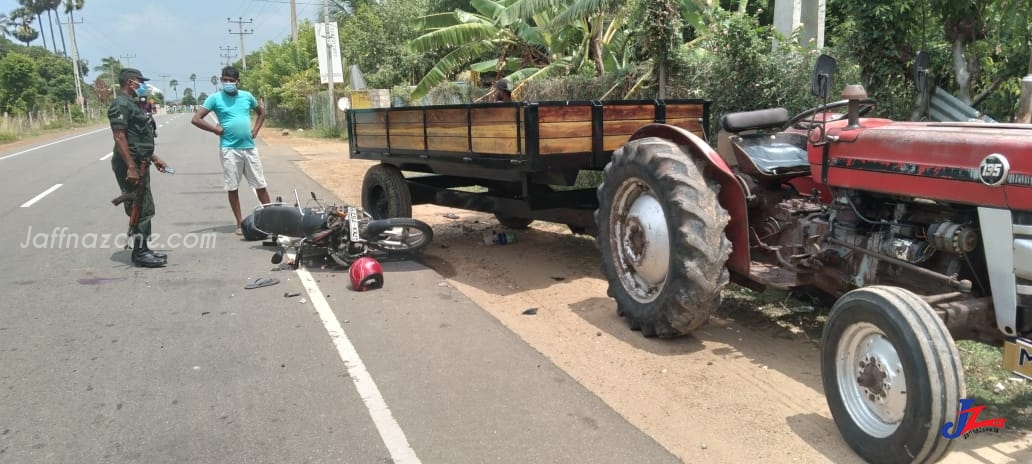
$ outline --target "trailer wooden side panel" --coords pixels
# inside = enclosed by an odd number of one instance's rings
[[[636,101],[556,101],[458,105],[354,110],[348,113],[348,130],[354,158],[381,160],[412,169],[443,173],[453,170],[500,179],[518,178],[520,172],[538,172],[560,170],[601,169],[611,157],[637,130],[649,124],[662,123],[681,127],[704,138],[709,103],[702,100],[680,100],[658,101],[640,100]]]

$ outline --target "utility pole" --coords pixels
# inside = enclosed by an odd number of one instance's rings
[[[334,96],[333,56],[332,54],[333,46],[330,42],[331,38],[336,42],[336,31],[330,31],[328,0],[323,0],[324,12],[324,36],[326,39],[327,54],[326,52],[327,62],[328,85],[330,114],[330,126],[336,129],[336,108]]]
[[[247,30],[243,29],[242,25],[246,23],[249,24],[253,22],[253,18],[243,22],[242,17],[235,21],[227,17],[227,21],[231,23],[236,23],[238,26],[238,32],[233,32],[231,28],[228,33],[238,35],[240,39],[240,55],[242,59],[243,69],[245,72],[247,68],[246,59],[246,55],[244,47],[244,41],[243,36],[246,34],[253,34],[253,29]]]
[[[296,0],[290,0],[291,24],[291,32],[292,42],[296,43],[298,39],[297,25],[296,6]]]
[[[225,58],[224,66],[230,66],[232,58],[238,56],[236,55],[224,54],[220,54],[220,57]],[[220,51],[228,52],[237,50],[235,47],[225,46],[227,47],[219,47]]]
[[[82,22],[81,20],[77,22],[71,19],[68,22],[72,52],[72,64],[74,76],[76,93],[76,102],[85,115],[85,100],[82,93],[80,71],[74,25]]]
[[[121,55],[120,57],[125,59],[126,61],[126,67],[131,68],[130,60],[136,57],[134,53],[133,55]]]

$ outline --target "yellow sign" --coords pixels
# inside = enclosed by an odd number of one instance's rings
[[[372,101],[369,92],[365,90],[357,90],[351,92],[351,109],[365,109],[372,108]]]
[[[1003,360],[1003,367],[1006,369],[1032,380],[1032,341],[1018,338],[1014,341],[1006,341],[1004,345]]]

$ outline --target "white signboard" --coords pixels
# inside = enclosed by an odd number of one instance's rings
[[[328,23],[315,23],[315,35],[321,83],[326,84],[329,82],[327,56],[332,57],[332,74],[334,83],[344,83],[344,76],[339,44],[337,22],[330,22],[328,30],[325,26]],[[327,50],[327,42],[329,45],[329,50]]]

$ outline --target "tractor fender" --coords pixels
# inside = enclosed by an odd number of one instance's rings
[[[705,159],[708,164],[704,174],[717,180],[721,187],[717,200],[729,212],[730,220],[725,229],[726,234],[732,245],[732,251],[727,263],[729,271],[748,277],[750,273],[750,264],[747,209],[745,192],[739,179],[716,151],[704,140],[690,131],[671,125],[654,123],[642,126],[627,141],[650,137],[666,139],[682,147],[686,154],[693,157]]]

